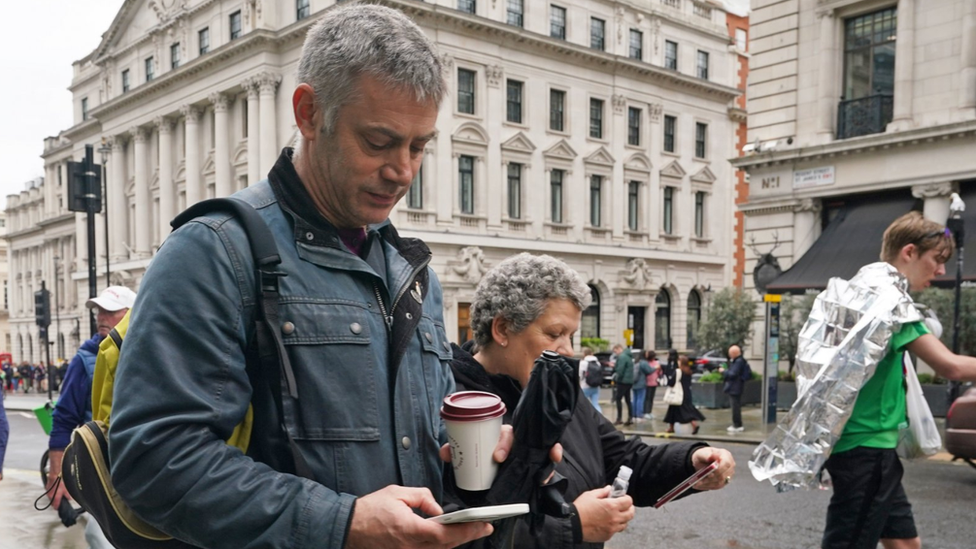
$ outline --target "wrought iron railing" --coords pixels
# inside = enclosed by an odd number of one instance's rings
[[[838,106],[837,140],[884,132],[888,123],[892,121],[893,111],[893,96],[880,94],[856,99],[841,101]]]

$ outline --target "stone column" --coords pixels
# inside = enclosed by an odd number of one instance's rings
[[[826,143],[832,141],[834,137],[835,111],[840,93],[835,84],[835,65],[837,58],[837,49],[835,31],[836,22],[832,9],[816,13],[820,21],[819,54],[818,67],[818,99],[817,140],[821,143]]]
[[[611,175],[606,178],[607,189],[605,196],[609,203],[609,207],[603,210],[609,218],[602,226],[612,229],[612,238],[619,241],[624,239],[624,231],[627,221],[627,184],[624,180],[624,171],[623,164],[625,152],[624,144],[627,143],[628,121],[628,111],[625,97],[621,94],[614,94],[611,98],[613,114],[607,117],[607,126],[604,134],[611,136],[611,153],[615,158],[612,169]]]
[[[976,2],[964,2],[964,11],[962,24],[963,28],[961,42],[961,79],[959,91],[959,104],[961,119],[970,119],[976,117]]]
[[[107,140],[111,148],[110,164],[108,170],[109,179],[107,191],[108,195],[110,240],[110,255],[112,264],[120,262],[129,257],[122,243],[127,239],[126,232],[128,214],[125,197],[125,185],[127,178],[127,169],[125,145],[122,136],[111,136]],[[79,235],[76,242],[80,251],[83,241],[83,235]]]
[[[914,70],[914,54],[915,0],[899,0],[897,11],[897,31],[893,109],[893,119],[888,128],[889,131],[903,131],[911,128],[913,120],[912,106],[913,102]]]
[[[134,127],[129,130],[135,145],[134,149],[135,161],[135,181],[134,190],[135,218],[130,220],[134,228],[135,242],[129,244],[135,252],[134,260],[148,257],[152,254],[150,249],[151,221],[149,186],[149,168],[148,145],[149,133],[147,129],[142,127]]]
[[[822,205],[820,199],[806,198],[801,200],[799,204],[794,207],[794,223],[792,260],[794,265],[804,255],[818,238],[821,232],[820,215]]]
[[[249,77],[242,85],[247,91],[247,113],[248,157],[248,185],[254,185],[266,177],[268,173],[262,173],[260,164],[259,111],[259,87],[255,79]]]
[[[210,94],[209,99],[214,106],[215,140],[214,144],[215,164],[215,197],[228,197],[233,191],[230,158],[231,153],[230,148],[228,114],[228,97],[218,92]]]
[[[176,190],[173,178],[173,157],[172,134],[173,124],[171,119],[161,116],[154,119],[158,131],[159,163],[159,217],[158,221],[160,244],[169,231],[169,222],[176,214]]]
[[[185,180],[186,208],[200,201],[203,195],[201,171],[199,123],[201,112],[198,108],[191,105],[185,105],[179,110],[185,118],[185,146],[186,150],[185,165]]]
[[[485,178],[476,180],[476,187],[492,187],[491,182],[501,182],[502,192],[485,192],[485,204],[476,204],[476,212],[480,209],[486,215],[488,230],[497,230],[501,228],[501,220],[508,217],[508,161],[502,161],[500,147],[492,146],[485,151],[486,170]],[[504,120],[506,105],[506,90],[503,67],[499,65],[490,65],[485,68],[486,92],[483,105],[484,111],[495,115],[486,117],[485,124],[488,135],[502,135],[502,120]],[[528,185],[523,173],[523,189]]]
[[[953,191],[953,184],[949,182],[916,185],[912,187],[912,197],[924,199],[923,215],[928,219],[941,224],[945,224],[949,214],[950,196]]]
[[[277,159],[278,152],[276,140],[277,126],[276,122],[275,99],[276,90],[281,79],[279,75],[269,72],[263,72],[256,77],[259,86],[260,104],[260,173],[263,178],[271,171]]]

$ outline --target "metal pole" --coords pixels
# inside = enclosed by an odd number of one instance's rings
[[[98,150],[101,156],[102,166],[101,165],[102,181],[102,199],[104,207],[104,212],[103,217],[105,237],[105,265],[106,287],[111,286],[110,275],[109,232],[108,217],[107,170],[108,153],[111,149],[103,138],[102,144]]]
[[[84,172],[86,183],[85,191],[87,215],[87,229],[89,285],[89,298],[95,298],[97,294],[97,280],[95,258],[95,221],[94,217],[95,209],[95,196],[94,191],[95,177],[93,155],[93,145],[85,145],[85,168]],[[89,310],[91,336],[97,332],[97,325],[94,310]]]
[[[953,327],[952,352],[958,354],[960,345],[959,338],[961,323],[960,315],[962,274],[964,263],[964,240],[965,236],[964,221],[961,216],[965,206],[957,194],[953,193],[950,208],[950,216],[945,227],[952,232],[956,245],[956,256],[955,297]],[[950,407],[959,395],[961,384],[957,381],[950,381],[947,390],[947,398],[948,404]]]
[[[55,314],[56,326],[57,358],[63,357],[63,349],[61,348],[61,344],[59,316],[59,272],[60,256],[54,256],[55,270],[54,274],[55,276],[55,309],[54,307]]]

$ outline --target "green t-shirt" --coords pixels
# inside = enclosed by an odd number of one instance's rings
[[[930,333],[923,321],[904,324],[900,331],[894,334],[891,339],[888,352],[877,366],[874,374],[859,392],[853,411],[838,442],[833,449],[833,454],[859,447],[893,449],[897,446],[899,429],[906,424],[906,393],[904,384],[903,363],[902,358],[905,347],[920,336]]]

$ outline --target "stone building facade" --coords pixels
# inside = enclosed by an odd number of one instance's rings
[[[966,196],[976,190],[976,4],[968,0],[921,1],[915,0],[756,0],[751,15],[751,59],[748,91],[749,133],[746,156],[732,163],[749,173],[749,199],[739,207],[745,214],[746,241],[763,254],[774,248],[783,270],[801,260],[844,203],[881,201],[896,198],[923,200],[925,216],[944,223],[949,212],[949,194],[955,190]],[[751,273],[757,257],[749,252],[746,273]],[[866,254],[863,263],[877,260],[877,254]],[[762,349],[760,329],[755,348]],[[752,280],[746,276],[746,287],[753,288]]]
[[[581,335],[621,341],[626,327],[636,329],[635,346],[685,347],[707,299],[703,289],[723,287],[731,281],[733,176],[727,159],[734,155],[736,62],[721,5],[695,0],[664,0],[647,3],[572,0],[563,2],[444,0],[431,2],[386,0],[382,3],[405,11],[440,45],[451,93],[441,105],[437,138],[428,145],[420,176],[391,216],[402,234],[424,238],[434,253],[432,265],[444,283],[448,334],[459,341],[468,338],[469,304],[476,284],[489,266],[518,251],[555,254],[567,261],[590,282],[598,302],[585,313]],[[38,279],[53,279],[55,256],[60,258],[68,333],[87,296],[85,216],[65,211],[65,162],[81,158],[85,143],[102,149],[106,160],[108,233],[101,214],[96,224],[96,261],[102,289],[107,260],[110,282],[136,288],[176,213],[200,199],[230,194],[264,178],[283,147],[293,145],[296,135],[290,102],[304,33],[333,1],[206,0],[126,1],[97,49],[74,64],[75,124],[45,142],[46,177],[43,185],[7,199],[16,292],[11,315],[15,354],[25,353],[33,319],[27,298]]]

